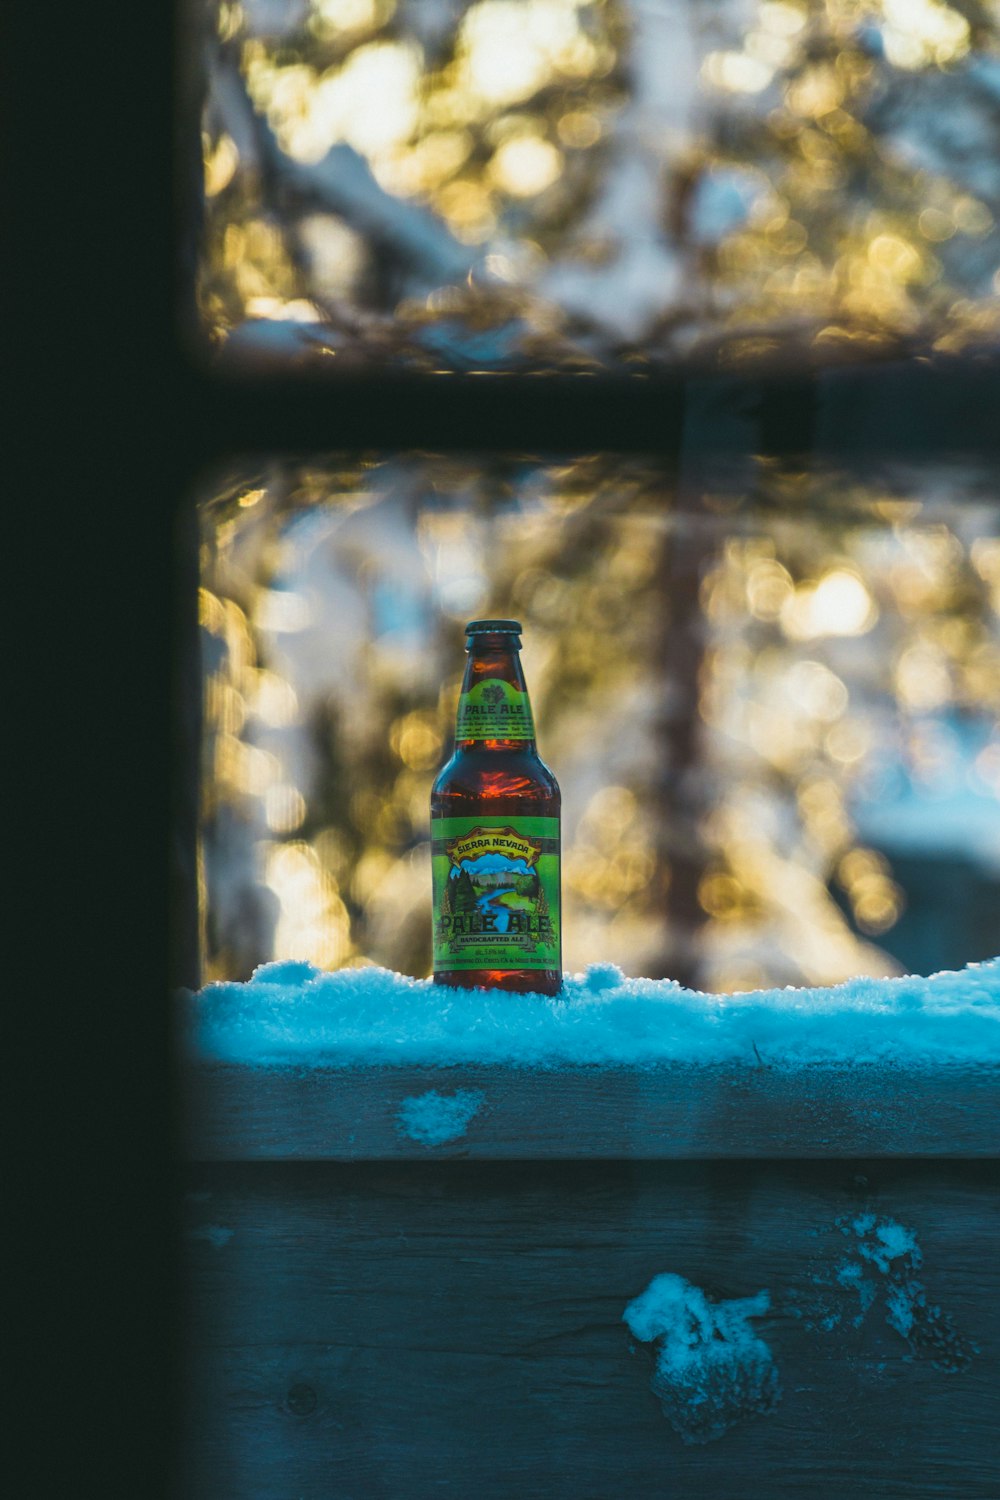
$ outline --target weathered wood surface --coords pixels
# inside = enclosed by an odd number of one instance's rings
[[[190,1074],[186,1116],[187,1154],[201,1160],[446,1158],[519,1159],[574,1157],[626,1159],[887,1156],[995,1157],[1000,1154],[1000,1069],[811,1068],[789,1071],[766,1067],[559,1068],[547,1071],[494,1067],[327,1069],[301,1070],[208,1066]],[[434,1092],[448,1096],[464,1091],[480,1097],[465,1131],[452,1140],[431,1146],[406,1134],[400,1114],[404,1101]]]
[[[742,1500],[992,1500],[1000,1496],[1000,1269],[996,1180],[992,1163],[882,1162],[216,1163],[191,1167],[187,1201],[188,1407],[182,1494],[190,1500],[412,1500],[445,1495],[467,1500],[621,1500],[636,1495]],[[649,1346],[631,1347],[622,1311],[656,1274],[670,1271],[723,1300],[769,1291],[772,1311],[753,1322],[776,1364],[783,1394],[772,1413],[743,1415],[719,1438],[699,1446],[683,1442],[651,1392]],[[914,1232],[924,1259],[909,1290],[917,1321],[909,1340],[887,1321],[892,1279],[861,1258],[849,1223],[868,1211]],[[861,1263],[871,1305],[836,1278],[846,1259]]]

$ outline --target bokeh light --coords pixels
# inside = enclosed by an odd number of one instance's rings
[[[659,6],[628,0],[462,0],[434,7],[411,0],[229,0],[218,7],[203,120],[205,232],[199,296],[210,338],[236,358],[253,357],[260,321],[286,326],[288,355],[304,356],[295,324],[318,323],[305,350],[424,369],[636,369],[636,360],[671,362],[695,352],[730,363],[783,353],[822,360],[918,349],[954,352],[994,340],[1000,327],[1000,147],[994,81],[1000,26],[996,8],[920,0],[776,0]],[[286,347],[272,325],[267,350]]]
[[[420,976],[429,969],[429,786],[450,745],[463,658],[462,622],[473,613],[511,614],[525,622],[525,658],[542,748],[563,786],[566,964],[614,961],[630,974],[671,974],[719,991],[788,983],[819,984],[987,957],[1000,875],[1000,548],[989,475],[966,465],[870,485],[819,471],[809,473],[810,513],[789,502],[806,476],[759,463],[754,485],[691,507],[654,462],[601,455],[557,463],[484,455],[275,465],[222,487],[202,505],[202,626],[205,737],[202,767],[202,858],[206,977],[243,977],[267,958],[303,958],[324,967],[375,962]]]

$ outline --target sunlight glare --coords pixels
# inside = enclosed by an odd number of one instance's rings
[[[588,42],[579,29],[576,6],[571,0],[484,0],[466,13],[459,31],[459,54],[464,87],[491,105],[510,104],[529,97],[566,61],[570,71],[579,71],[579,44]]]
[[[970,29],[967,19],[954,9],[935,0],[882,0],[885,22],[882,34],[887,57],[895,66],[908,70],[917,70],[935,64],[942,66],[957,60],[968,52],[970,45]]]
[[[760,59],[735,51],[713,51],[707,55],[702,66],[702,73],[706,80],[721,90],[736,93],[759,93],[771,83],[774,76],[774,68]]]
[[[863,634],[872,628],[878,617],[877,608],[862,579],[855,573],[844,568],[835,568],[825,574],[818,583],[806,583],[795,590],[782,607],[780,618],[786,633],[791,639],[805,640],[823,636],[851,636]]]
[[[490,176],[499,188],[514,196],[531,197],[543,191],[559,178],[563,161],[561,154],[551,143],[533,135],[522,135],[506,141],[496,152],[489,166]]]

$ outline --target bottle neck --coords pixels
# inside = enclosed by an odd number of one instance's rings
[[[499,633],[475,638],[469,650],[460,696],[456,726],[456,746],[466,748],[535,750],[535,734],[532,714],[516,637]]]

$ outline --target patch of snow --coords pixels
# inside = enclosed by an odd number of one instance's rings
[[[886,1298],[886,1322],[906,1339],[911,1335],[914,1325],[914,1308],[912,1298],[903,1286],[893,1285],[888,1288]]]
[[[441,1144],[457,1139],[464,1135],[469,1123],[482,1105],[484,1095],[479,1090],[460,1090],[449,1096],[433,1091],[405,1099],[398,1113],[398,1123],[401,1133],[414,1140],[429,1146]]]
[[[626,1307],[623,1318],[636,1340],[656,1345],[656,1363],[651,1386],[672,1426],[686,1444],[705,1443],[718,1438],[743,1416],[772,1411],[781,1393],[777,1373],[768,1345],[751,1328],[749,1319],[764,1315],[771,1307],[767,1290],[749,1298],[712,1303],[703,1291],[675,1273],[665,1273],[655,1276],[646,1289]]]
[[[892,1220],[876,1220],[875,1216],[869,1213],[854,1219],[852,1226],[859,1240],[858,1249],[862,1257],[870,1261],[883,1273],[889,1272],[891,1263],[905,1257],[909,1257],[909,1264],[916,1268],[922,1261],[922,1255],[914,1233]]]
[[[905,1358],[928,1358],[936,1368],[953,1375],[963,1372],[979,1349],[957,1329],[951,1316],[938,1305],[929,1301],[924,1283],[916,1274],[924,1259],[915,1231],[892,1219],[866,1212],[852,1219],[840,1218],[836,1225],[843,1235],[854,1235],[862,1262],[843,1262],[836,1271],[836,1282],[859,1295],[861,1312],[851,1321],[858,1328],[880,1294],[884,1297],[885,1323],[907,1343],[910,1352]],[[808,1326],[833,1326],[822,1322]]]
[[[213,982],[196,994],[181,991],[188,1047],[199,1060],[250,1065],[351,1066],[490,1064],[524,1067],[571,1065],[653,1066],[673,1063],[759,1067],[758,1053],[773,1067],[867,1064],[996,1066],[1000,1061],[1000,958],[927,978],[853,979],[829,989],[785,989],[721,995],[693,992],[670,980],[626,979],[613,964],[595,964],[582,974],[567,976],[559,998],[452,988],[374,967],[323,972],[306,963],[270,963],[258,968],[249,982]]]

